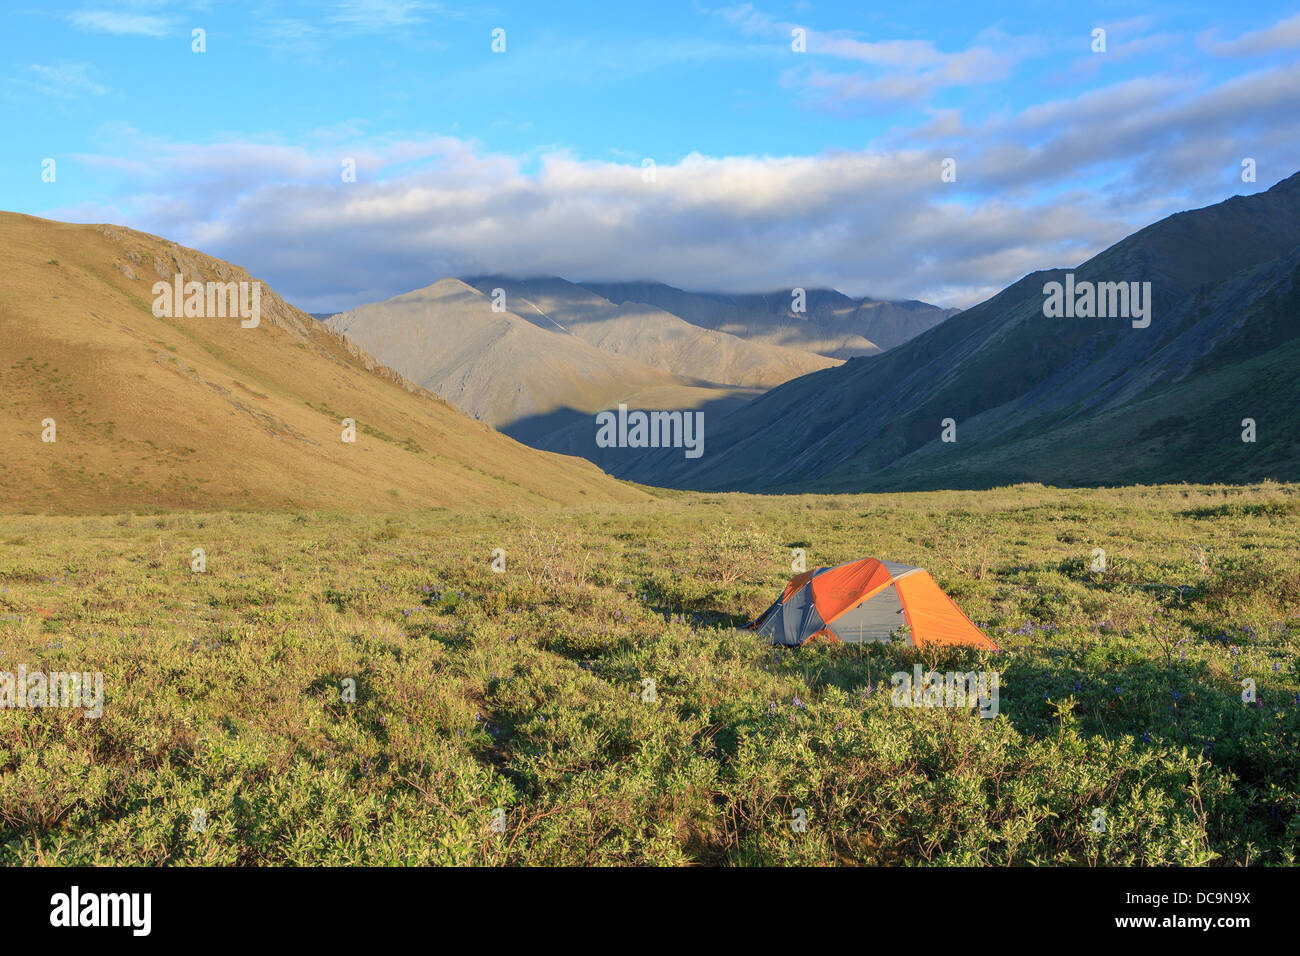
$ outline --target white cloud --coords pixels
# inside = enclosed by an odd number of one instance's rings
[[[1287,49],[1300,49],[1300,12],[1267,28],[1249,32],[1232,41],[1217,42],[1208,34],[1202,36],[1202,43],[1212,52],[1221,56],[1246,56],[1259,55]]]
[[[92,66],[84,63],[60,63],[55,65],[34,64],[30,66],[28,75],[16,77],[13,81],[17,86],[44,96],[68,99],[84,94],[93,95],[104,95],[109,89],[91,78]]]
[[[415,0],[344,0],[335,6],[334,11],[329,18],[333,22],[368,31],[379,31],[422,23],[426,18],[423,14],[437,10],[439,5]]]
[[[68,15],[69,21],[75,26],[84,30],[111,33],[117,35],[134,35],[154,37],[164,37],[173,32],[173,23],[169,18],[146,14],[117,10],[98,9],[77,11]]]
[[[640,165],[580,160],[561,154],[547,155],[532,175],[515,158],[491,154],[456,139],[429,138],[357,151],[359,182],[339,183],[339,156],[348,154],[248,143],[147,147],[155,179],[116,208],[131,210],[130,224],[223,255],[267,278],[298,304],[314,310],[349,306],[420,287],[446,275],[482,272],[551,273],[591,280],[654,278],[689,288],[749,291],[794,285],[838,287],[849,293],[943,299],[970,305],[994,286],[1032,267],[1075,261],[1078,238],[1124,231],[1116,221],[1100,222],[1092,209],[1067,203],[964,202],[940,190],[937,157],[922,153],[846,153],[813,157],[687,157],[678,164],[658,166],[655,183],[643,182]],[[418,155],[427,158],[420,171],[385,180],[385,170]],[[115,158],[78,157],[105,170]],[[105,218],[83,208],[80,218]]]
[[[856,103],[914,103],[944,88],[987,84],[1004,80],[1018,62],[1043,50],[1042,41],[1027,37],[1011,37],[994,30],[984,30],[970,47],[952,52],[941,51],[931,41],[904,39],[867,40],[847,31],[813,29],[810,25],[781,21],[749,5],[715,11],[748,36],[760,35],[788,45],[793,29],[805,30],[807,64],[792,66],[782,77],[783,84],[805,89],[813,106],[833,111],[851,107]],[[837,70],[824,66],[827,60],[862,64],[865,68]]]

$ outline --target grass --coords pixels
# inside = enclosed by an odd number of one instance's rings
[[[662,493],[656,502],[488,514],[433,510],[399,516],[281,512],[0,518],[0,671],[102,671],[104,714],[95,720],[74,709],[0,710],[0,864],[1294,864],[1300,837],[1300,487],[1267,485],[1063,490],[1026,486],[983,492],[777,497]],[[790,575],[791,548],[806,548],[809,567],[872,555],[924,566],[1005,650],[996,655],[872,645],[777,650],[734,628],[767,606]],[[972,710],[892,707],[890,675],[918,663],[935,670],[998,670],[999,716],[982,720]],[[208,570],[192,572],[192,549],[202,547]],[[1106,550],[1106,572],[1092,571],[1094,548]],[[1245,678],[1256,682],[1257,701],[1242,702]],[[505,573],[491,570],[495,548],[505,550]]]

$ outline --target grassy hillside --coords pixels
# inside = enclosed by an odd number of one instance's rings
[[[317,507],[399,509],[436,505],[643,499],[644,493],[610,479],[589,463],[533,451],[474,422],[428,392],[419,389],[263,287],[261,324],[247,329],[234,318],[155,318],[152,285],[181,272],[187,281],[241,281],[251,277],[235,266],[153,236],[113,226],[70,225],[2,212],[0,234],[6,269],[0,283],[0,423],[0,509],[11,512],[98,512],[144,507],[223,508]],[[356,443],[343,442],[343,418],[355,420]],[[55,442],[41,441],[46,418],[55,420]]]
[[[1289,864],[1300,847],[1300,486],[1057,489],[1027,486],[989,492],[786,498],[662,493],[656,501],[537,513],[419,511],[391,517],[311,512],[251,516],[215,513],[0,519],[0,660],[5,668],[102,671],[106,700],[98,720],[67,710],[0,710],[0,863],[278,864],[488,863]],[[767,605],[790,574],[791,548],[806,548],[809,566],[873,555],[924,566],[1006,650],[998,655],[819,645],[781,652],[732,627]],[[891,675],[919,663],[933,670],[998,670],[999,715],[891,706]],[[207,572],[191,571],[192,548],[207,550]],[[491,570],[493,548],[505,549],[505,573]],[[1244,678],[1257,682],[1256,702],[1242,702]],[[1106,549],[1106,571],[1092,571],[1093,549]]]

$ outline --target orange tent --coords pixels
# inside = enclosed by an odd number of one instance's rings
[[[889,642],[900,627],[908,625],[907,640],[916,647],[931,645],[958,645],[997,650],[998,646],[972,623],[923,568],[866,558],[833,567],[820,567],[793,578],[780,598],[748,628],[771,638],[773,644],[800,645],[817,636],[845,642]]]

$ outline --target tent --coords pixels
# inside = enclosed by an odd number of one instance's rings
[[[800,645],[819,635],[835,642],[889,642],[894,632],[906,623],[909,629],[907,639],[913,646],[958,645],[997,650],[998,646],[972,623],[923,568],[866,558],[833,567],[819,567],[793,578],[779,599],[748,628],[770,638],[773,644]]]

